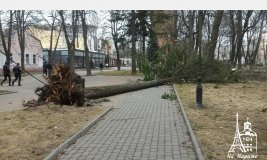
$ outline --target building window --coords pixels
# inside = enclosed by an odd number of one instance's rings
[[[36,56],[37,55],[33,54],[33,64],[36,64]]]
[[[97,41],[97,37],[95,36],[93,37],[94,41],[94,51],[97,51],[98,49]]]
[[[26,64],[29,64],[29,54],[25,54],[26,58]]]

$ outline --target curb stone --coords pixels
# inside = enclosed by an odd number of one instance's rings
[[[196,153],[198,160],[204,160],[204,157],[202,153],[198,142],[193,131],[189,120],[182,104],[178,95],[178,93],[175,88],[175,86],[173,83],[173,88],[177,97],[178,102],[180,106],[184,119],[189,132],[190,136],[191,139],[194,147],[194,149]]]
[[[53,160],[61,153],[67,148],[74,143],[75,143],[76,140],[86,134],[86,132],[90,129],[105,116],[108,112],[112,110],[114,108],[108,108],[104,113],[95,118],[91,121],[79,131],[76,133],[71,137],[64,142],[55,149],[45,158],[43,159],[46,160]]]

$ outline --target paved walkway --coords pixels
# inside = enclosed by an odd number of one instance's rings
[[[126,160],[130,159],[137,160],[184,160],[195,160],[196,156],[182,115],[178,108],[178,104],[177,101],[172,101],[160,98],[162,94],[170,92],[171,87],[167,86],[161,86],[143,90],[122,94],[121,102],[118,104],[117,108],[112,111],[92,129],[84,136],[77,140],[77,142],[68,148],[64,154],[59,158],[62,160],[73,160],[77,159],[82,160]]]

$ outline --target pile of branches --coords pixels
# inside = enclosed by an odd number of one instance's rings
[[[47,77],[45,77],[47,84],[42,87],[40,87],[36,88],[35,92],[38,96],[38,101],[41,102],[45,101],[46,102],[53,102],[56,104],[65,105],[69,105],[82,106],[84,103],[84,80],[81,76],[76,74],[76,73],[71,71],[69,66],[65,65],[58,65],[54,66],[51,74]]]

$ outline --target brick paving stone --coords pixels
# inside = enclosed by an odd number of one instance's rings
[[[120,95],[124,97],[123,99],[114,110],[107,115],[92,129],[84,136],[78,139],[76,143],[69,147],[66,151],[60,158],[61,160],[76,159],[83,159],[85,156],[87,160],[103,159],[115,160],[126,159],[138,159],[173,160],[181,159],[182,160],[192,159],[193,160],[197,159],[187,128],[176,100],[172,101],[160,97],[165,93],[170,93],[171,86],[160,86],[128,93]]]

